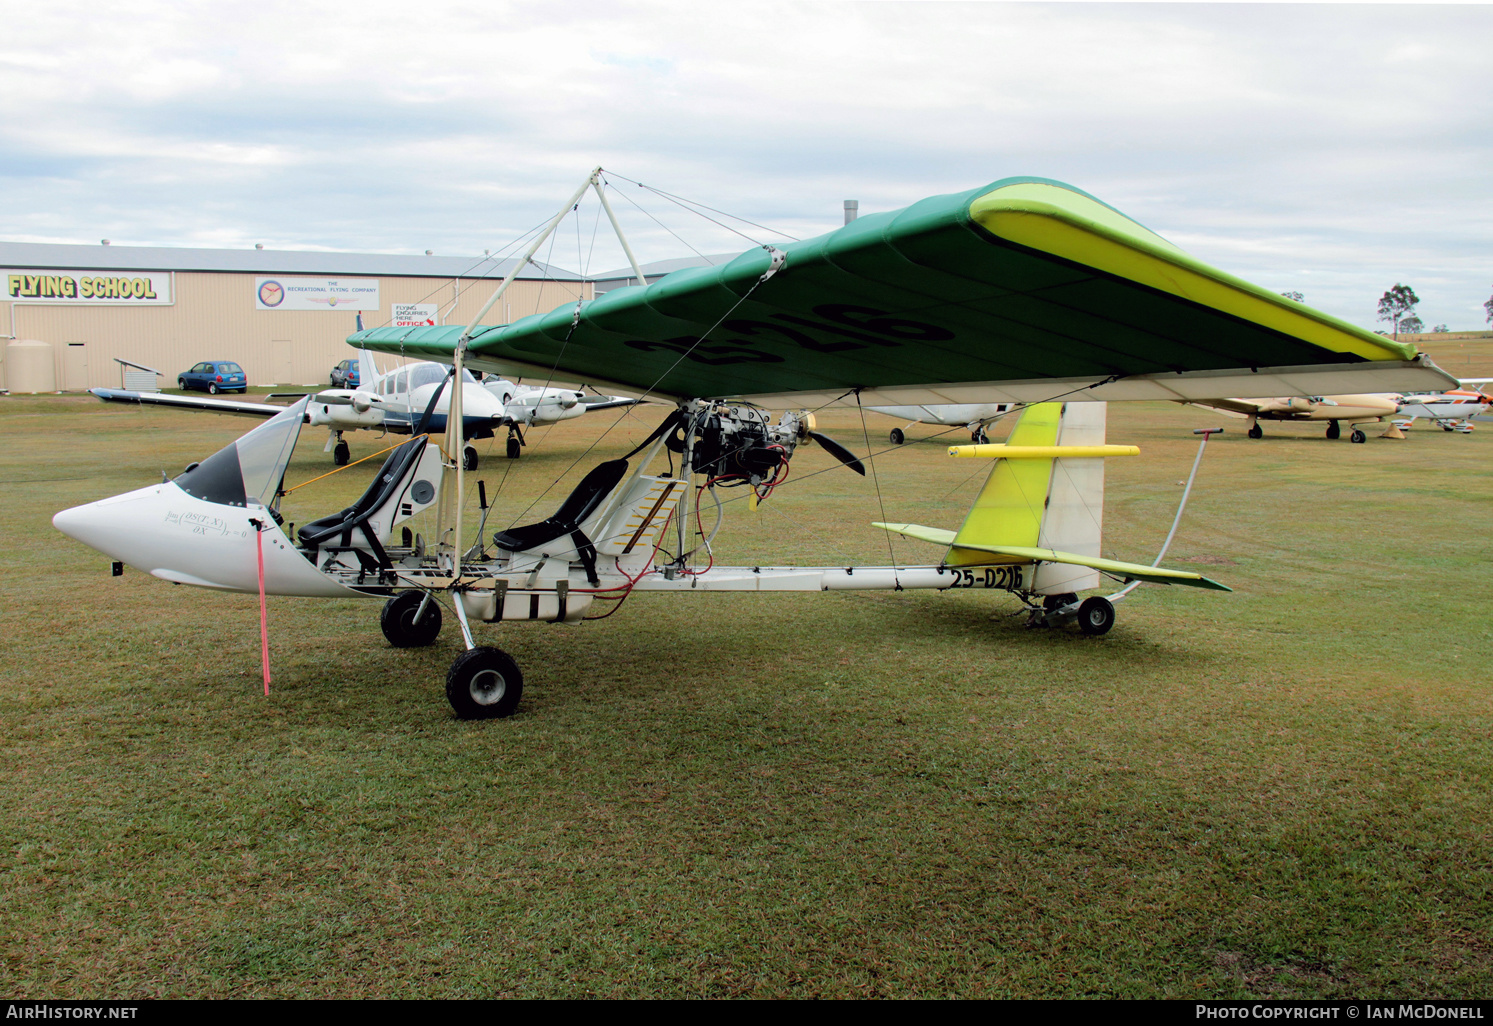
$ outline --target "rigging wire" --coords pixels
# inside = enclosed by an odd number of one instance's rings
[[[743,223],[755,228],[795,241],[802,241],[795,236],[780,230],[758,224],[749,220],[709,206],[700,202],[687,199],[631,179],[615,172],[608,172],[618,178],[665,198],[686,210],[757,244],[761,244],[748,236],[692,208],[697,207]]]

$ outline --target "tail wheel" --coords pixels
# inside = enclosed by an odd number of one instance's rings
[[[416,622],[416,616],[425,597],[424,593],[416,591],[405,591],[387,601],[380,615],[380,625],[384,635],[392,646],[400,648],[425,647],[433,643],[438,636],[442,625],[442,613],[439,605],[433,598],[425,604],[425,613]]]
[[[478,647],[462,653],[453,663],[448,675],[446,691],[448,699],[458,718],[469,720],[507,717],[514,713],[522,696],[523,680],[517,664],[504,652],[496,648]]]
[[[1094,596],[1085,600],[1079,608],[1078,615],[1078,623],[1083,633],[1092,636],[1100,636],[1107,633],[1113,626],[1115,619],[1114,607],[1106,598]]]

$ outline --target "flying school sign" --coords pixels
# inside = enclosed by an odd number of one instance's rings
[[[255,309],[260,310],[324,310],[375,311],[380,309],[378,279],[339,279],[284,277],[257,277],[255,281]]]
[[[88,270],[59,273],[36,272],[23,269],[0,269],[6,286],[5,299],[17,302],[104,304],[121,305],[170,305],[172,301],[171,288],[172,280],[170,272],[142,272],[126,275],[107,270]]]

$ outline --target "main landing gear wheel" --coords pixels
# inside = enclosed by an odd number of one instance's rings
[[[893,428],[889,433],[889,439],[891,444],[899,446],[904,444],[905,438],[904,432],[900,429]]]
[[[510,459],[516,459],[520,457],[521,449],[522,444],[517,437],[510,435],[506,442],[506,456]]]
[[[1362,430],[1355,428],[1350,435],[1350,442],[1360,444],[1366,442],[1366,435]]]
[[[433,597],[426,605],[424,615],[416,623],[416,615],[425,596],[422,592],[405,591],[389,599],[381,612],[380,625],[384,635],[393,647],[404,648],[423,647],[431,645],[438,637],[442,624],[442,613],[439,605]]]
[[[522,675],[516,663],[504,651],[489,647],[478,647],[462,653],[453,663],[448,675],[446,690],[448,699],[458,718],[470,720],[507,717],[516,710],[522,695]]]
[[[1340,425],[1335,421],[1331,421],[1326,430],[1326,438],[1330,440],[1337,440],[1340,436]]]
[[[1078,621],[1080,628],[1086,635],[1099,636],[1107,633],[1113,626],[1115,619],[1114,606],[1106,599],[1095,595],[1085,600],[1079,608]]]
[[[988,444],[989,440],[985,429],[982,427],[971,433],[972,442],[976,444]]]
[[[334,465],[339,467],[347,465],[350,460],[350,450],[347,442],[339,441],[335,446],[333,450],[333,455]]]
[[[1261,439],[1263,436],[1263,429],[1257,424],[1249,429],[1247,433],[1249,438],[1254,439]]]
[[[1058,595],[1048,595],[1043,597],[1043,609],[1047,612],[1051,612],[1078,601],[1075,593],[1067,593]]]
[[[473,447],[469,445],[464,447],[463,452],[463,469],[468,472],[474,471],[478,468],[479,462],[479,456],[477,450]]]

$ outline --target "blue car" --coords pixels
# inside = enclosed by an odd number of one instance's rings
[[[360,377],[358,361],[354,358],[342,361],[331,369],[330,380],[332,387],[336,388],[357,389],[360,384]]]
[[[178,376],[178,387],[183,390],[204,390],[211,394],[222,392],[247,392],[247,381],[245,373],[238,364],[230,361],[203,361]]]

